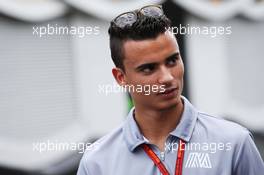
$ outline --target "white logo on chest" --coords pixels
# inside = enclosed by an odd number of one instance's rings
[[[185,167],[186,168],[212,168],[212,167],[209,155],[208,153],[203,153],[193,152],[195,153],[190,153],[186,162]]]

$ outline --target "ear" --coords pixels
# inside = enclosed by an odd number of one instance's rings
[[[122,86],[126,84],[126,80],[124,71],[121,69],[116,67],[112,69],[112,73],[115,79],[120,86]]]

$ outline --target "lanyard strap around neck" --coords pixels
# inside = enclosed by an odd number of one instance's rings
[[[143,149],[146,153],[152,160],[154,163],[159,169],[162,174],[163,175],[169,175],[169,173],[165,166],[159,158],[154,152],[147,144],[143,144],[142,147]],[[175,171],[175,175],[182,175],[182,168],[184,156],[185,145],[184,141],[180,139],[180,141],[178,147],[178,152],[176,162]]]

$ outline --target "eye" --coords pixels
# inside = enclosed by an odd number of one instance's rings
[[[155,65],[150,65],[152,64],[148,65],[144,65],[144,66],[140,68],[140,71],[147,74],[152,73],[155,69]]]
[[[176,63],[179,57],[180,56],[176,55],[172,57],[167,60],[166,64],[170,66],[172,66],[176,65]]]

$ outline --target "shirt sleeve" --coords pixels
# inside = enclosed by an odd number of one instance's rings
[[[250,132],[247,132],[244,136],[242,141],[239,146],[235,160],[234,167],[234,173],[231,174],[238,175],[257,175],[264,174],[264,164],[259,152],[252,138],[253,138]]]

